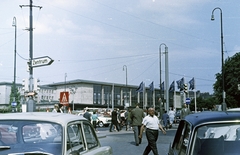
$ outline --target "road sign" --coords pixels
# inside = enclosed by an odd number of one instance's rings
[[[34,58],[32,61],[32,67],[39,67],[49,65],[51,65],[54,60],[53,61],[50,57],[46,56],[43,56],[45,57]]]
[[[69,104],[69,92],[60,92],[60,104],[62,104],[66,106],[70,105]]]
[[[12,104],[11,102],[12,107],[16,107],[17,105],[17,103],[13,101]]]
[[[191,101],[190,98],[186,98],[186,104],[189,105]]]

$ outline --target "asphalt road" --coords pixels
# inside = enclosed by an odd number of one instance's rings
[[[128,131],[122,130],[119,132],[109,132],[109,128],[100,128],[98,133],[97,134],[99,137],[100,142],[102,146],[111,146],[113,151],[113,155],[142,155],[143,152],[148,143],[146,138],[145,133],[143,134],[142,143],[138,146],[135,145],[133,131]],[[171,142],[172,142],[176,132],[177,126],[173,125],[172,129],[167,130],[167,134],[165,136],[160,130],[158,139],[157,144],[159,155],[166,155],[168,152],[169,146]],[[152,151],[149,155],[153,155]]]

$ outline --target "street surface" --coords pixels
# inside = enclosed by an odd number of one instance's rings
[[[99,138],[100,142],[102,146],[111,146],[113,150],[113,155],[131,155],[129,154],[136,155],[142,155],[143,152],[148,143],[146,138],[145,133],[143,134],[142,143],[138,146],[135,145],[133,131],[125,131],[125,128],[119,132],[113,131],[114,132],[109,132],[109,128],[98,128],[98,132],[97,134]],[[166,155],[168,151],[170,143],[172,142],[176,132],[177,126],[178,125],[173,125],[172,129],[167,130],[167,134],[165,136],[160,130],[158,139],[157,144],[159,155]],[[149,155],[153,155],[152,151]]]

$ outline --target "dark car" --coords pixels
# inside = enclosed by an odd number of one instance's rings
[[[192,114],[185,117],[185,119],[181,120],[178,127],[177,131],[172,144],[170,144],[168,155],[232,155],[239,154],[240,150],[240,112],[208,112],[204,112]]]

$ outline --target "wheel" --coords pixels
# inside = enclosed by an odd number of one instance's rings
[[[105,126],[104,125],[103,122],[98,122],[98,126],[101,127]]]

